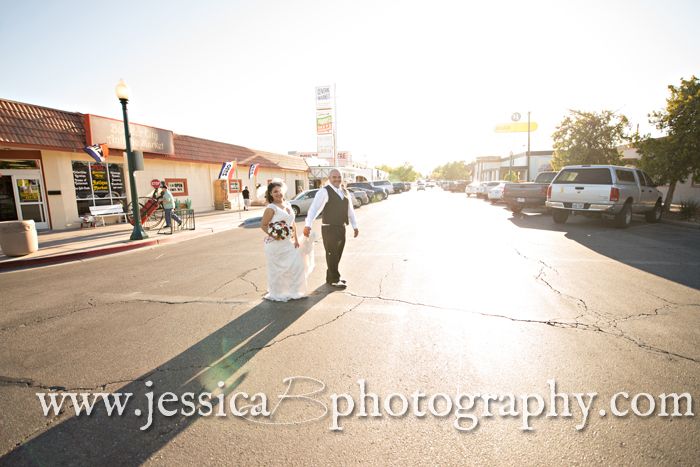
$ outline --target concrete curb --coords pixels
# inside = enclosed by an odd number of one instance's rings
[[[54,264],[58,264],[120,253],[142,248],[174,243],[178,243],[238,228],[236,225],[235,227],[215,229],[210,227],[205,227],[200,230],[188,235],[171,235],[165,238],[157,238],[127,243],[105,247],[99,247],[78,252],[70,252],[48,256],[10,260],[0,262],[0,272],[21,269],[26,269]]]
[[[138,243],[132,243],[92,249],[79,252],[72,252],[48,256],[4,261],[0,263],[0,271],[5,271],[9,270],[33,267],[85,259],[123,252],[145,247],[156,246],[164,241],[160,239],[142,241]]]

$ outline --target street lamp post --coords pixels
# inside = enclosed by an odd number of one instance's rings
[[[130,187],[130,192],[132,203],[132,216],[134,224],[130,240],[141,240],[148,237],[143,228],[141,223],[140,208],[134,174],[134,164],[133,155],[131,149],[130,134],[128,120],[127,105],[129,97],[129,88],[124,80],[120,80],[116,87],[116,94],[122,106],[126,148]]]

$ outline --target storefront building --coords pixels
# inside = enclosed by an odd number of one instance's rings
[[[89,207],[121,203],[126,211],[130,201],[124,137],[123,122],[93,115],[70,112],[0,99],[0,221],[34,219],[38,229],[69,229],[78,227],[80,216],[89,212]],[[147,197],[153,192],[152,182],[164,180],[176,198],[183,202],[189,199],[191,207],[197,211],[209,211],[215,209],[215,190],[223,185],[216,183],[223,162],[236,161],[232,179],[225,182],[225,196],[231,208],[242,207],[241,191],[247,185],[254,201],[257,195],[256,185],[264,186],[273,179],[283,179],[287,185],[289,198],[309,187],[308,166],[302,158],[259,151],[240,146],[175,134],[167,130],[130,123],[132,149],[144,153],[144,170],[134,172],[139,197]],[[103,143],[110,149],[105,161],[94,159],[84,151],[85,146]],[[249,178],[250,165],[258,165],[255,174]]]

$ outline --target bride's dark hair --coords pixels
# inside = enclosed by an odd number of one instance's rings
[[[279,182],[273,182],[269,184],[268,185],[267,190],[265,194],[265,197],[268,203],[272,203],[274,201],[271,193],[274,188],[277,187],[282,187],[282,184]]]

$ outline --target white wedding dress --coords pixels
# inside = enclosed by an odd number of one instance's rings
[[[268,292],[263,298],[274,301],[287,301],[291,299],[298,299],[307,296],[307,278],[314,266],[313,241],[313,235],[306,239],[299,230],[298,237],[301,246],[295,249],[292,236],[286,240],[275,240],[266,236],[264,246],[267,263]],[[272,203],[267,206],[275,211],[271,222],[285,221],[288,226],[294,225],[295,216],[290,204],[285,201],[283,209]]]

